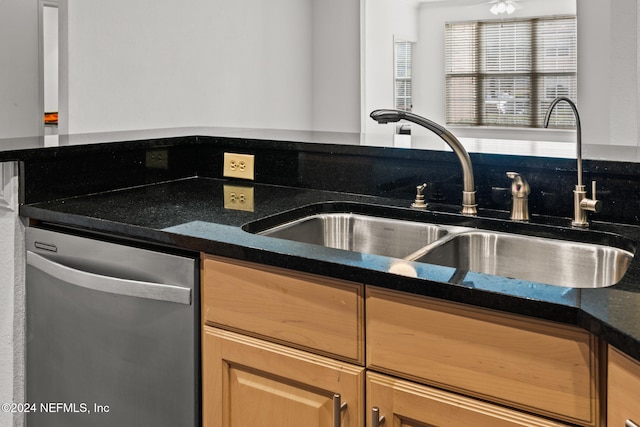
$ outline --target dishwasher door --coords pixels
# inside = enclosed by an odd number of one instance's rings
[[[27,427],[120,426],[196,426],[200,424],[199,333],[198,269],[196,259],[35,228],[27,228],[26,313],[26,413]]]

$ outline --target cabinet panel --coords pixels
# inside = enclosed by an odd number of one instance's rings
[[[230,426],[254,426],[267,422],[271,425],[292,425],[329,426],[333,415],[332,408],[332,401],[330,396],[321,394],[279,378],[274,378],[261,372],[256,373],[249,371],[244,367],[231,365],[228,369],[230,405],[229,410]]]
[[[337,412],[342,427],[358,427],[364,424],[364,368],[230,332],[205,326],[203,333],[203,426],[228,427],[290,427],[322,427],[334,425],[334,395],[339,393],[342,403],[346,403],[346,408]]]
[[[633,421],[636,425],[640,425],[640,364],[623,353],[614,348],[609,345],[608,354],[608,427],[624,427],[627,420]]]
[[[364,355],[363,292],[362,285],[255,264],[206,256],[203,262],[203,301],[202,316],[206,323],[248,333],[273,340],[363,364]]]
[[[508,427],[521,426],[533,427],[566,426],[563,424],[469,398],[379,374],[368,372],[367,377],[367,390],[368,426],[372,426],[371,411],[372,407],[379,407],[379,416],[385,416],[385,422],[382,426],[407,427],[466,426],[483,427]]]
[[[583,330],[549,322],[545,322],[462,305],[374,288],[367,288],[367,367],[394,374],[448,389],[582,425],[597,425],[599,418],[599,400],[597,367],[600,348],[596,339]]]

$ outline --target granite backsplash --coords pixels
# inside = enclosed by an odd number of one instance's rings
[[[29,156],[21,162],[22,188],[22,203],[32,203],[160,182],[195,176],[221,178],[223,152],[228,151],[256,154],[255,179],[260,183],[364,194],[413,201],[417,184],[427,183],[426,197],[428,201],[448,205],[460,205],[462,190],[462,172],[456,156],[451,152],[325,144],[195,136],[126,142],[96,146],[94,150],[86,147],[60,147],[55,154]],[[576,183],[576,160],[566,159],[471,153],[479,208],[508,212],[511,203],[509,171],[519,172],[530,183],[529,210],[533,216],[571,217],[573,210],[572,189]],[[585,160],[583,164],[583,181],[590,189],[590,181],[597,180],[598,198],[604,203],[602,212],[590,216],[594,220],[640,225],[640,164],[628,162]]]

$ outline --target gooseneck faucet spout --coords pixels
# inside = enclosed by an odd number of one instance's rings
[[[561,96],[554,99],[548,107],[544,121],[544,128],[548,127],[551,115],[557,104],[564,101],[570,105],[575,117],[577,136],[577,142],[576,146],[577,152],[576,156],[577,160],[577,184],[574,190],[574,215],[572,225],[576,227],[589,227],[587,215],[587,211],[600,212],[602,204],[596,197],[596,184],[594,180],[592,183],[592,199],[586,198],[586,191],[582,179],[582,153],[581,126],[579,114],[575,104],[569,97]]]
[[[374,110],[369,116],[380,124],[397,122],[401,120],[406,120],[417,124],[435,133],[451,147],[458,158],[462,167],[463,177],[462,213],[466,215],[477,215],[477,205],[475,201],[475,189],[472,164],[469,154],[457,138],[450,132],[440,125],[430,120],[415,114],[406,111],[386,109]]]
[[[577,134],[576,139],[577,146],[576,147],[577,169],[577,186],[583,186],[582,177],[582,153],[581,130],[581,126],[580,117],[575,103],[567,97],[561,96],[554,99],[548,107],[544,121],[544,127],[548,128],[552,112],[558,103],[564,101],[569,104],[574,114]]]

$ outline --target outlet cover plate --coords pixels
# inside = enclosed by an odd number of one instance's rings
[[[165,170],[169,168],[169,157],[168,150],[164,149],[158,150],[151,150],[146,152],[145,165],[147,168],[154,169],[163,169]]]
[[[254,180],[254,164],[255,156],[250,154],[241,154],[225,152],[223,162],[223,176],[225,177],[245,179],[250,180]]]

